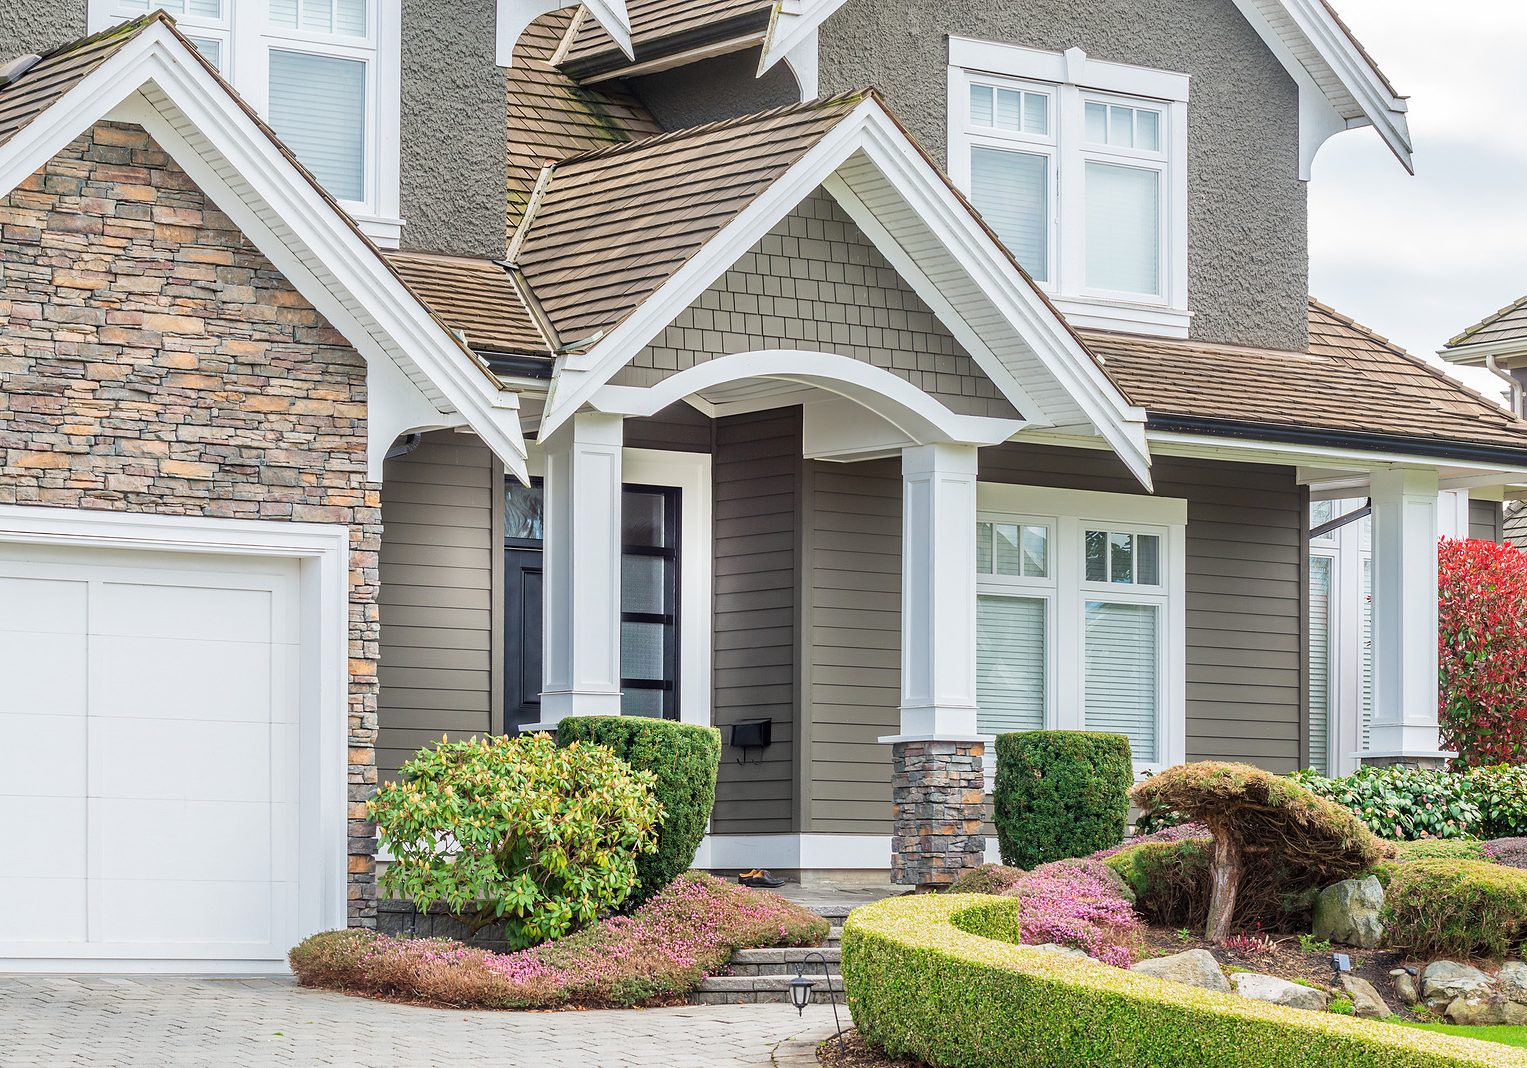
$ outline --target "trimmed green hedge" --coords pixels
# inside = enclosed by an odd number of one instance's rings
[[[1311,1013],[1168,982],[1090,962],[1017,945],[1017,900],[971,895],[928,895],[888,899],[853,910],[844,926],[841,965],[853,1020],[866,1039],[893,1056],[914,1056],[937,1068],[1115,1068],[1369,1068],[1527,1068],[1527,1051],[1338,1015]]]
[[[1122,735],[1067,731],[1034,731],[999,735],[996,740],[996,774],[994,786],[994,821],[1003,862],[1026,870],[1051,861],[1086,856],[1117,844],[1124,837],[1129,809],[1128,793],[1134,777],[1130,742]]]
[[[629,911],[652,897],[690,867],[708,826],[714,803],[720,755],[720,732],[714,728],[632,716],[570,717],[558,723],[557,742],[560,747],[578,741],[606,746],[637,770],[651,771],[655,777],[654,794],[665,812],[659,825],[657,851],[637,856],[637,886],[622,907]]]
[[[1480,860],[1432,859],[1399,864],[1390,871],[1386,889],[1384,919],[1391,945],[1421,959],[1436,956],[1487,956],[1500,959],[1527,941],[1527,871]]]

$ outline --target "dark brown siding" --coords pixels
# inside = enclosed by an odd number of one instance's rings
[[[796,522],[800,502],[801,454],[801,415],[799,407],[720,419],[715,422],[714,485],[715,558],[714,611],[713,722],[727,737],[727,728],[737,720],[772,718],[772,745],[741,765],[737,750],[723,750],[713,828],[716,833],[789,832],[797,827],[792,788],[796,757],[798,540]]]
[[[1478,500],[1470,500],[1469,505],[1469,538],[1499,542],[1503,540],[1502,524],[1503,518],[1502,505],[1498,502]]]
[[[707,453],[712,451],[713,423],[711,419],[685,402],[678,402],[647,419],[627,419],[624,424],[624,445],[628,448]]]

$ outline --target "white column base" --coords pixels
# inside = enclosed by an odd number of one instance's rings
[[[977,734],[977,707],[972,705],[902,706],[900,710],[901,733],[893,738],[881,741],[948,740],[971,741],[982,740]]]

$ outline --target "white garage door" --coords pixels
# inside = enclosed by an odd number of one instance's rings
[[[0,972],[9,958],[44,966],[49,960],[87,967],[135,962],[158,968],[221,962],[236,970],[281,959],[294,940],[297,922],[299,621],[298,564],[289,559],[0,545],[0,825],[8,840],[0,856]]]

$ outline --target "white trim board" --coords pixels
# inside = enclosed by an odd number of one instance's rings
[[[301,801],[299,937],[346,925],[348,882],[349,531],[347,527],[266,520],[238,520],[0,504],[0,543],[300,559],[301,663]],[[286,973],[285,961],[139,959],[135,958],[34,957],[5,959],[0,969],[35,972],[107,971],[217,974]]]
[[[796,834],[707,834],[697,851],[693,867],[706,870],[741,870],[755,867],[784,870],[889,870],[891,857],[891,836],[817,833]]]

